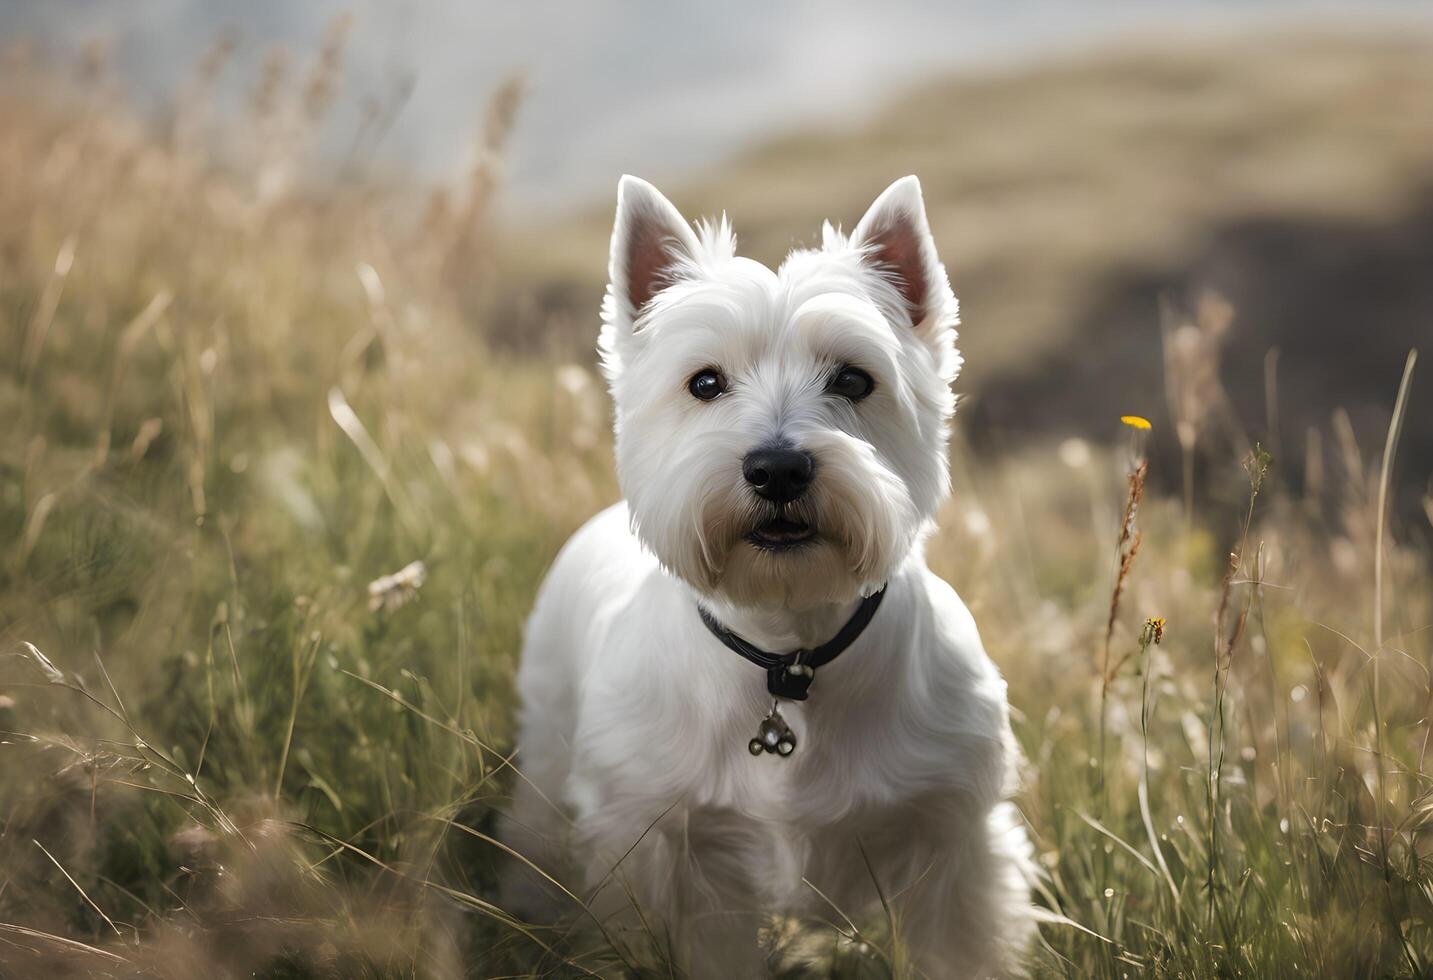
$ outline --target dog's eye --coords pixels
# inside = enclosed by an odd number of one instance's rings
[[[700,401],[712,401],[727,390],[728,384],[727,380],[723,374],[717,370],[708,368],[697,373],[689,381],[688,388],[691,394]]]
[[[874,381],[866,372],[849,365],[843,365],[833,376],[828,386],[828,391],[857,402],[870,394],[874,387]]]

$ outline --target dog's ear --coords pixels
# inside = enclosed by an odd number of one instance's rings
[[[944,268],[939,260],[929,228],[919,181],[913,174],[896,181],[879,196],[856,226],[850,240],[850,245],[863,249],[869,262],[890,278],[903,299],[913,326],[923,334],[933,335],[943,327],[953,326],[957,308]]]
[[[661,289],[671,284],[683,260],[689,260],[697,253],[697,240],[690,225],[670,202],[651,184],[637,177],[625,175],[619,180],[617,207],[609,261],[610,293],[615,322],[626,329],[630,328],[645,306]]]

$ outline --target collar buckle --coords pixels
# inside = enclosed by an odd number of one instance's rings
[[[791,662],[772,667],[767,670],[767,682],[768,692],[776,697],[797,701],[805,701],[809,696],[809,689],[814,679],[816,669],[802,662],[807,651],[802,650],[796,652]]]

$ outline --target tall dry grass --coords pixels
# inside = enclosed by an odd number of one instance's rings
[[[313,58],[268,52],[241,114],[221,117],[207,94],[220,73],[250,71],[226,39],[202,57],[166,128],[133,119],[95,52],[65,81],[10,50],[0,94],[0,568],[0,966],[13,976],[475,976],[636,972],[639,951],[582,919],[557,930],[517,922],[496,903],[492,820],[514,779],[511,681],[522,619],[545,566],[570,531],[614,496],[604,395],[589,365],[495,352],[488,291],[503,147],[521,102],[514,82],[485,108],[469,181],[423,192],[346,167],[343,179],[315,179],[326,116],[343,94],[343,25]],[[1433,968],[1427,757],[1433,586],[1427,528],[1395,524],[1386,500],[1398,429],[1380,446],[1360,446],[1341,424],[1304,496],[1293,496],[1272,460],[1232,437],[1219,465],[1245,488],[1239,506],[1147,493],[1112,420],[1086,439],[995,460],[956,446],[956,487],[929,556],[969,602],[1006,676],[1028,767],[1020,798],[1045,874],[1037,889],[1047,920],[1031,965],[1037,976],[1417,976]],[[771,925],[782,975],[886,976],[904,961],[876,910],[849,910],[851,922]],[[1218,364],[1174,322],[1168,364],[1171,402],[1197,440],[1220,393]],[[363,114],[362,146],[391,120],[388,100]],[[1389,377],[1390,407],[1420,378]]]

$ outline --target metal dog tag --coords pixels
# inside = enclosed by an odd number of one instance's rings
[[[778,703],[774,700],[771,710],[761,723],[757,734],[748,744],[749,752],[756,757],[764,753],[787,757],[794,752],[797,742],[795,734],[780,713]]]

